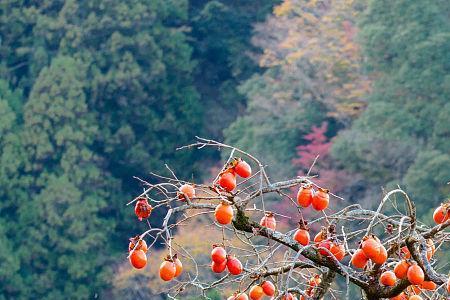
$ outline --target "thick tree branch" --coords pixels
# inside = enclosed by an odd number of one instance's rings
[[[341,264],[337,264],[335,261],[321,255],[320,255],[316,249],[306,247],[302,249],[300,245],[292,239],[286,235],[276,231],[273,231],[264,227],[261,227],[258,223],[251,221],[242,209],[238,207],[238,210],[235,221],[233,221],[233,226],[238,230],[244,231],[252,233],[256,229],[259,235],[264,236],[288,247],[297,252],[302,250],[302,257],[303,256],[320,266],[324,266],[329,268],[339,274],[345,277],[348,274],[351,281],[365,290],[369,287],[368,278],[365,274],[357,272]]]

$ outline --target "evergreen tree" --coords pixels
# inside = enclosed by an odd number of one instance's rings
[[[61,56],[54,59],[49,67],[42,69],[31,91],[29,100],[24,107],[24,119],[21,140],[26,154],[19,185],[15,188],[21,190],[21,198],[15,200],[17,224],[14,249],[20,258],[20,275],[24,282],[24,286],[16,292],[18,298],[63,299],[61,298],[82,299],[89,298],[105,284],[108,237],[116,222],[105,215],[109,196],[114,193],[116,189],[108,174],[101,170],[102,160],[91,150],[99,132],[92,113],[88,111],[84,89],[85,66],[73,58]]]
[[[176,152],[175,148],[192,140],[193,136],[202,134],[203,109],[192,79],[192,72],[195,64],[191,58],[192,49],[187,40],[187,33],[188,2],[184,0],[167,1],[137,0],[125,2],[106,0],[94,2],[76,1],[72,0],[41,7],[32,32],[36,49],[44,49],[40,58],[31,60],[30,70],[41,70],[52,57],[62,54],[76,58],[86,66],[84,85],[87,106],[100,132],[95,138],[92,149],[95,154],[104,158],[103,169],[120,180],[121,190],[110,198],[112,213],[117,219],[125,220],[114,233],[113,244],[116,253],[127,239],[126,234],[137,229],[136,223],[131,221],[132,209],[123,205],[124,199],[129,199],[139,191],[132,176],[147,177],[149,170],[165,170],[164,163],[177,167],[179,176],[188,179],[192,176],[198,176],[195,166],[190,163],[197,152],[190,151]]]
[[[256,24],[263,22],[272,9],[281,0],[258,0],[250,1],[210,0],[208,1],[190,1],[190,16],[189,23],[192,28],[192,34],[193,58],[198,62],[195,68],[195,85],[200,94],[205,112],[205,134],[209,137],[217,139],[223,139],[223,129],[236,119],[238,115],[243,113],[246,103],[246,97],[237,91],[240,83],[250,78],[253,74],[262,72],[258,64],[253,58],[254,54],[258,52],[258,48],[253,46],[251,40]]]
[[[55,16],[51,14],[42,16],[38,22],[35,33],[47,45],[55,45],[54,51],[47,51],[49,58],[56,52],[78,57],[88,65],[86,81],[89,108],[97,113],[97,118],[102,130],[102,139],[97,142],[97,151],[107,155],[109,170],[117,177],[128,180],[134,175],[144,175],[143,170],[160,169],[164,162],[181,163],[189,158],[185,153],[173,155],[175,146],[191,139],[197,132],[201,124],[202,109],[199,103],[197,92],[192,84],[191,75],[194,64],[191,59],[192,50],[187,41],[183,23],[187,17],[187,0],[168,1],[138,0],[126,2],[102,0],[94,3],[88,2],[66,1]]]
[[[21,196],[25,196],[25,191],[19,191],[18,188],[21,179],[17,171],[23,166],[23,152],[20,146],[20,129],[18,119],[20,119],[19,114],[12,108],[21,103],[21,95],[20,91],[13,91],[6,82],[0,80],[0,184],[0,280],[2,288],[0,290],[0,299],[7,299],[19,293],[23,287],[23,281],[19,273],[21,265],[17,249],[18,228],[16,211],[18,202],[22,200]]]
[[[32,29],[36,21],[36,16],[39,14],[35,3],[29,3],[32,1],[18,0],[8,0],[0,2],[0,35],[1,39],[0,46],[0,78],[5,79],[13,86],[28,86],[33,83],[29,76],[30,58],[33,52],[32,46],[33,40]]]
[[[380,185],[387,182],[393,184],[405,184],[406,188],[419,204],[427,208],[434,206],[444,197],[449,195],[450,187],[446,184],[450,177],[450,169],[442,167],[449,162],[448,134],[450,126],[449,110],[450,86],[450,20],[448,16],[450,5],[448,1],[428,1],[369,1],[369,7],[361,22],[361,35],[368,66],[378,77],[367,109],[348,131],[343,132],[337,140],[334,149],[334,153],[348,169],[363,174],[367,180],[368,185]]]
[[[233,110],[226,118],[224,112],[230,104],[239,106],[243,99],[236,92],[235,83],[253,73],[257,64],[247,59],[246,50],[252,33],[252,23],[263,19],[273,1],[259,0],[257,14],[253,4],[223,1],[191,1],[133,0],[126,3],[114,0],[88,1],[36,1],[8,0],[0,4],[0,78],[7,80],[0,83],[0,225],[2,298],[87,298],[108,282],[103,266],[104,245],[108,241],[108,257],[114,257],[122,250],[130,232],[137,230],[132,208],[123,206],[124,199],[129,199],[138,192],[132,176],[146,176],[149,170],[164,170],[164,163],[175,166],[179,176],[187,179],[198,174],[191,162],[198,152],[174,152],[175,147],[186,143],[199,134],[221,136],[221,131],[236,115],[238,110]],[[207,87],[199,78],[209,73]],[[224,117],[218,124],[213,111]],[[219,91],[218,97],[211,97],[213,89]],[[206,124],[212,129],[204,130]]]

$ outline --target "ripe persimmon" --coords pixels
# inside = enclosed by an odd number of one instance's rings
[[[378,256],[375,257],[371,260],[375,263],[378,264],[382,265],[381,264],[385,263],[388,257],[388,254],[386,248],[382,245],[380,245],[380,250]]]
[[[228,299],[226,300],[248,300],[248,298],[247,294],[243,293],[236,293],[232,296],[228,297]]]
[[[424,281],[424,273],[423,271],[418,265],[414,264],[409,267],[407,273],[407,277],[410,283],[414,285],[419,285],[423,283]]]
[[[228,271],[233,275],[238,275],[241,273],[242,273],[243,268],[242,264],[237,258],[233,256],[229,256],[226,264]]]
[[[308,231],[304,229],[298,229],[294,234],[293,238],[296,241],[300,244],[304,246],[308,245],[310,241],[310,235]]]
[[[404,292],[403,292],[398,295],[394,297],[390,298],[390,300],[407,300],[408,298]]]
[[[147,254],[148,248],[147,243],[142,238],[141,240],[139,236],[137,236],[133,238],[130,238],[130,241],[128,250],[129,252],[133,250],[143,250],[145,254],[146,252]]]
[[[329,256],[330,251],[329,251],[331,247],[331,242],[329,240],[325,240],[321,242],[320,242],[318,246],[320,255]]]
[[[224,201],[217,206],[215,210],[215,218],[217,222],[223,225],[230,224],[233,218],[234,213],[231,205]]]
[[[422,288],[426,290],[430,290],[431,291],[436,289],[437,285],[432,281],[424,281],[421,285]]]
[[[173,279],[176,273],[176,267],[175,263],[171,261],[165,260],[165,261],[161,263],[159,271],[160,278],[165,281],[169,281]]]
[[[211,257],[212,261],[218,264],[220,264],[224,262],[226,262],[227,253],[225,249],[223,247],[217,246],[213,248],[213,249],[211,252]]]
[[[447,292],[450,293],[450,277],[447,281],[447,286],[446,284]]]
[[[327,231],[325,227],[322,227],[320,231],[315,235],[314,240],[315,244],[318,245],[319,243],[327,238]]]
[[[440,224],[446,221],[450,218],[450,213],[449,213],[447,205],[443,204],[440,205],[440,206],[436,208],[433,214],[433,218],[436,223],[439,224]]]
[[[267,228],[274,230],[276,229],[276,221],[273,213],[271,212],[266,212],[265,214],[260,221],[260,225]]]
[[[337,260],[340,261],[345,257],[345,248],[343,244],[341,243],[332,243],[330,248],[330,252],[334,255]]]
[[[241,159],[239,159],[239,160],[234,167],[234,169],[235,173],[241,177],[246,178],[250,177],[252,173],[252,171],[250,165],[246,162]]]
[[[141,269],[145,267],[147,263],[147,258],[145,252],[142,250],[134,250],[130,253],[129,260],[130,262],[133,267],[137,269]]]
[[[275,293],[275,287],[273,283],[269,281],[266,281],[262,282],[261,286],[265,295],[270,297],[274,295]]]
[[[364,252],[362,249],[358,249],[353,255],[351,259],[351,262],[354,267],[359,268],[364,268],[366,265],[369,259],[365,256]]]
[[[410,296],[408,300],[422,300],[422,297],[421,297],[417,295],[413,295],[411,296]]]
[[[251,300],[260,300],[264,296],[264,292],[262,287],[258,285],[254,285],[250,290],[249,292],[249,296]]]
[[[174,277],[178,277],[180,274],[181,276],[181,274],[183,270],[183,266],[181,262],[175,254],[173,261],[175,265],[176,271]]]
[[[297,194],[297,201],[299,205],[305,208],[310,206],[311,205],[314,194],[314,191],[311,185],[305,185],[301,187],[300,188]]]
[[[394,268],[394,272],[397,278],[399,279],[403,279],[407,277],[407,273],[410,265],[408,263],[406,260],[401,260],[403,261],[398,262]]]
[[[226,260],[221,263],[217,263],[213,261],[211,265],[211,268],[214,273],[221,273],[226,269],[227,265],[227,260]]]
[[[187,197],[191,200],[195,197],[195,190],[193,186],[189,184],[183,184],[179,189],[178,198],[183,201],[187,200],[184,198]]]
[[[368,237],[364,239],[361,245],[361,248],[367,258],[372,259],[376,257],[380,254],[381,246],[381,244],[373,238],[372,237]]]
[[[385,286],[391,286],[395,285],[396,279],[397,279],[395,273],[391,271],[386,271],[382,273],[379,280],[380,284],[384,285]]]
[[[151,213],[153,208],[152,207],[148,202],[146,198],[139,198],[136,203],[135,206],[134,210],[136,215],[140,221],[149,217]]]
[[[228,171],[226,172],[225,172],[219,176],[218,182],[221,187],[227,191],[230,192],[236,188],[236,177],[234,173],[229,171]]]
[[[314,195],[311,202],[312,206],[315,210],[321,211],[327,208],[329,204],[329,191],[326,189],[319,188],[319,189]]]

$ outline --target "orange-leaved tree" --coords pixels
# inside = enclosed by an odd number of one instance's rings
[[[329,111],[329,115],[343,122],[347,123],[360,114],[366,105],[366,97],[371,87],[371,81],[363,67],[363,59],[359,45],[356,41],[357,28],[355,23],[358,15],[362,10],[363,6],[361,1],[351,0],[315,1],[303,0],[284,0],[281,4],[275,7],[273,16],[269,17],[266,22],[256,26],[256,34],[253,39],[254,44],[264,50],[259,60],[260,65],[266,68],[279,69],[278,73],[283,74],[284,82],[291,80],[296,83],[279,93],[276,98],[300,98],[304,100],[312,99],[325,104]],[[281,84],[275,80],[274,85]]]

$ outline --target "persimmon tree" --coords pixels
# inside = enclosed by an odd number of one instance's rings
[[[192,289],[204,298],[210,289],[227,290],[231,287],[235,292],[223,296],[228,299],[320,299],[327,295],[335,297],[342,294],[350,299],[350,283],[358,286],[366,299],[438,299],[447,297],[450,290],[448,276],[437,271],[440,265],[434,255],[448,239],[448,234],[444,231],[450,224],[449,204],[443,204],[436,209],[433,219],[437,224],[431,228],[417,221],[415,204],[401,188],[384,193],[377,210],[366,209],[356,204],[336,210],[336,202],[343,200],[325,187],[316,185],[314,175],[298,176],[284,181],[272,182],[263,163],[251,154],[237,148],[212,140],[197,138],[197,142],[177,149],[182,150],[211,147],[230,152],[229,158],[215,178],[209,183],[188,182],[177,177],[175,172],[167,167],[172,176],[164,176],[153,173],[155,183],[139,178],[145,190],[127,205],[133,206],[138,219],[144,220],[152,217],[152,211],[159,209],[167,211],[160,227],[150,227],[139,235],[131,238],[128,247],[128,259],[135,268],[158,273],[158,266],[147,266],[147,256],[154,245],[162,241],[167,247],[167,256],[159,267],[159,276],[162,282],[168,281],[167,290],[170,299],[178,299],[184,290]],[[205,215],[212,215],[214,221],[212,225],[217,231],[216,240],[211,242],[211,257],[210,264],[199,263],[185,245],[178,243],[175,234],[177,228]],[[294,203],[298,212],[299,227],[281,231],[277,227],[277,220],[286,216],[266,210],[269,193],[285,197]],[[303,215],[304,210],[317,210],[322,216],[307,221]],[[205,282],[200,275],[206,271],[221,277]],[[346,283],[346,288],[341,292],[334,283],[340,276]],[[317,232],[309,232],[310,224],[320,224],[322,229]],[[190,263],[194,267],[183,273],[183,263]],[[296,186],[298,190],[297,195],[292,197],[289,191]],[[400,207],[400,202],[405,204],[405,212]],[[395,209],[386,209],[388,203]]]

